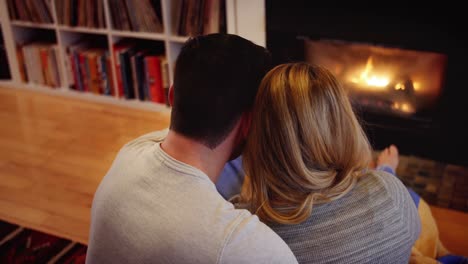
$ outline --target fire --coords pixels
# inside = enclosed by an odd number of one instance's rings
[[[405,113],[414,113],[415,111],[415,110],[411,104],[404,102],[400,103],[398,102],[394,102],[392,106],[392,107],[394,110],[398,110]]]
[[[387,86],[390,82],[390,80],[388,76],[379,76],[375,75],[372,71],[374,67],[373,64],[373,60],[372,56],[368,58],[365,69],[361,73],[359,77],[359,78],[354,77],[351,81],[354,83],[363,84],[362,88],[374,89],[383,90],[387,88]]]
[[[395,86],[395,90],[405,90],[406,88],[404,84],[402,83],[397,83]]]

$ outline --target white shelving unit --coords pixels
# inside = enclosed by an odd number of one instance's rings
[[[52,13],[55,23],[51,24],[43,24],[10,20],[6,0],[0,0],[0,25],[3,32],[12,79],[8,81],[0,81],[0,85],[5,85],[15,88],[22,88],[29,89],[67,96],[78,97],[108,103],[116,103],[138,108],[151,109],[158,111],[169,111],[166,106],[150,102],[144,102],[134,99],[130,100],[118,98],[116,90],[114,97],[77,92],[66,87],[54,89],[31,84],[25,84],[21,80],[16,53],[16,45],[15,41],[32,31],[48,31],[54,35],[61,52],[60,60],[61,68],[65,70],[65,50],[67,45],[80,35],[87,34],[100,36],[106,40],[109,52],[113,55],[113,44],[124,38],[160,42],[164,45],[165,52],[169,63],[171,82],[173,78],[173,71],[176,59],[184,42],[189,38],[185,36],[176,36],[175,31],[175,7],[178,0],[161,0],[163,33],[131,32],[112,29],[111,16],[108,0],[104,0],[104,12],[106,24],[106,28],[99,28],[73,27],[58,24],[55,6],[55,1],[52,1]],[[260,45],[265,46],[265,15],[264,0],[226,0],[226,12],[227,32],[245,37]],[[66,71],[62,70],[60,78],[63,85],[69,83]],[[117,78],[114,69],[112,73],[113,83],[117,84]],[[114,65],[113,56],[110,56],[111,64]]]

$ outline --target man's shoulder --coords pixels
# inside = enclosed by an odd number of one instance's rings
[[[241,215],[237,220],[230,233],[226,238],[223,250],[219,257],[219,263],[237,262],[240,263],[298,263],[294,255],[286,243],[271,229],[259,220],[257,216],[246,212]],[[240,209],[236,209],[236,211],[247,211]]]
[[[167,135],[169,129],[163,129],[165,130],[160,130],[147,133],[131,140],[124,144],[119,150],[114,160],[113,166],[120,164],[130,164],[133,160],[137,160],[142,157],[140,155],[146,153],[145,150],[149,150],[151,148],[156,144],[163,141]]]
[[[124,145],[122,149],[125,150],[136,148],[145,144],[152,144],[156,143],[161,142],[164,140],[168,133],[169,129],[167,128],[165,129],[151,132],[138,137],[130,141]]]

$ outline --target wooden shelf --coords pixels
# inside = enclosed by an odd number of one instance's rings
[[[27,82],[29,83],[23,83],[19,84],[26,88],[34,90],[42,90],[55,91],[62,90],[62,88],[60,87],[53,87],[45,85],[37,84]]]
[[[60,89],[65,95],[87,99],[94,101],[106,103],[110,103],[115,105],[128,106],[133,108],[144,109],[152,111],[161,112],[170,112],[171,108],[163,104],[147,101],[142,101],[135,99],[131,99],[119,98],[115,95],[110,95],[96,94],[89,92],[85,92],[64,88]]]
[[[137,38],[147,39],[154,40],[159,40],[163,41],[166,39],[166,35],[162,33],[141,32],[125,31],[115,30],[112,30],[111,33],[112,36],[124,37]]]
[[[77,27],[73,27],[64,25],[59,25],[59,27],[58,27],[60,31],[73,32],[79,33],[96,34],[102,34],[104,35],[108,33],[108,31],[107,29],[97,28]]]
[[[56,28],[56,25],[54,24],[45,24],[32,22],[22,21],[11,21],[11,25],[21,27],[31,28],[44,29],[50,29],[52,30]]]
[[[10,80],[6,79],[0,79],[0,85],[5,86],[9,86],[13,85],[13,83],[11,79]]]
[[[169,39],[170,41],[180,43],[184,43],[191,37],[187,36],[170,36]]]

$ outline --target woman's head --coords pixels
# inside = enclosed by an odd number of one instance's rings
[[[324,68],[303,63],[280,65],[270,71],[264,78],[261,84],[255,101],[252,125],[243,159],[244,166],[248,177],[242,192],[242,201],[247,202],[250,208],[255,211],[262,220],[288,224],[301,222],[309,217],[314,203],[318,203],[339,198],[348,192],[353,186],[357,178],[367,166],[370,160],[370,148],[366,137],[356,118],[346,93],[331,72]]]

